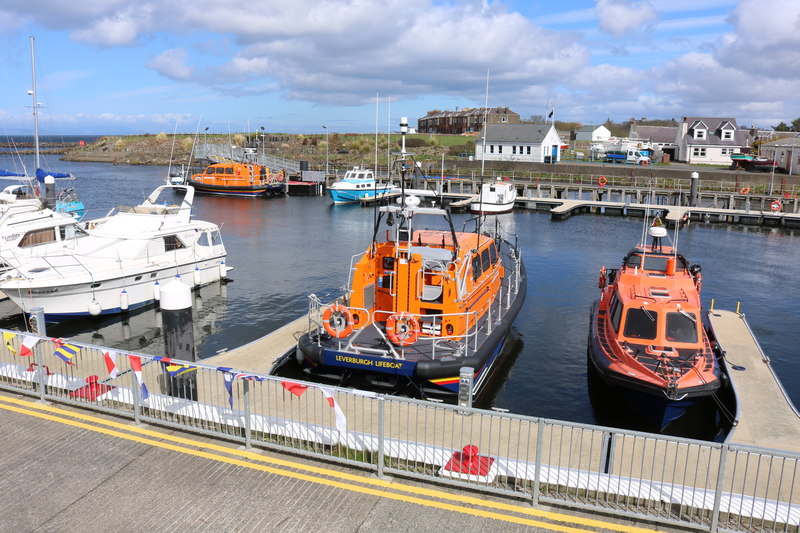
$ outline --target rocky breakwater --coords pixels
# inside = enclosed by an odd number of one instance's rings
[[[64,152],[63,159],[70,161],[104,162],[118,164],[142,164],[153,165],[188,164],[193,140],[193,135],[168,135],[163,132],[156,135],[149,134],[138,136],[112,136],[102,137],[94,142],[84,146],[78,146],[68,149]]]

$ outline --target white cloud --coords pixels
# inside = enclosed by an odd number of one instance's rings
[[[152,10],[146,3],[138,6],[116,11],[106,16],[92,21],[87,28],[73,32],[72,36],[76,40],[99,46],[125,46],[135,44],[140,33],[149,29],[151,25]]]
[[[188,56],[187,51],[181,48],[177,48],[165,51],[148,61],[147,66],[164,76],[176,80],[188,80],[193,77],[194,72],[192,68],[185,63]]]
[[[650,2],[643,0],[639,1],[625,0],[598,0],[596,7],[599,29],[617,36],[639,32],[658,20],[658,14]]]
[[[730,18],[736,30],[721,37],[715,56],[721,64],[747,72],[775,78],[797,80],[800,76],[800,3],[796,0],[743,0],[733,12]]]

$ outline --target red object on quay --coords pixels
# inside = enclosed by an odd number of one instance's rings
[[[479,448],[474,445],[468,445],[463,448],[461,452],[454,452],[444,469],[451,472],[488,477],[489,470],[495,461],[493,457],[479,455]]]
[[[70,393],[70,397],[75,398],[83,398],[90,401],[95,401],[97,397],[115,388],[116,387],[99,383],[98,382],[98,376],[92,375],[86,378],[87,385],[71,392]]]

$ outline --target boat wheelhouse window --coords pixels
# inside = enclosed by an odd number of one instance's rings
[[[495,243],[493,242],[490,246],[489,248],[490,256],[491,263],[493,264],[497,262],[497,251]]]
[[[32,230],[26,233],[21,240],[19,246],[24,247],[55,242],[56,240],[56,235],[55,228],[51,227],[36,230]]]
[[[209,167],[205,170],[204,174],[212,174],[216,173],[216,171],[215,167]]]
[[[209,246],[210,244],[208,234],[207,232],[201,232],[197,240],[197,244],[200,246]]]
[[[221,235],[219,231],[218,230],[214,230],[210,232],[211,234],[211,245],[213,246],[218,245],[222,243]]]
[[[657,321],[658,313],[644,308],[631,308],[627,310],[624,332],[624,336],[632,338],[643,339],[647,339],[651,340],[656,338],[657,330]]]
[[[482,272],[480,256],[476,253],[472,258],[472,263],[473,279],[476,280],[479,278]]]
[[[231,167],[227,167],[225,168],[224,169],[224,173],[227,174],[231,174],[235,173],[232,171],[235,170]]]
[[[674,342],[682,342],[693,343],[697,342],[697,318],[694,313],[678,312],[670,312],[666,314],[666,330],[665,334],[666,340]]]
[[[164,237],[165,251],[170,251],[185,248],[185,246],[179,238],[175,235],[168,235]]]
[[[483,250],[481,254],[482,270],[485,271],[489,270],[491,268],[492,262],[491,262],[488,248]]]
[[[62,242],[69,239],[73,239],[77,236],[83,232],[79,232],[76,226],[71,224],[64,226],[59,226],[60,238]]]
[[[621,319],[623,306],[614,294],[612,298],[610,309],[611,313],[611,322],[616,332],[619,332],[619,328]]]

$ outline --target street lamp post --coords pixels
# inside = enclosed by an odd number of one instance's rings
[[[329,133],[327,125],[322,126],[325,131],[326,145],[326,164],[325,175],[326,179],[327,179],[329,171],[329,138],[328,133]]]

